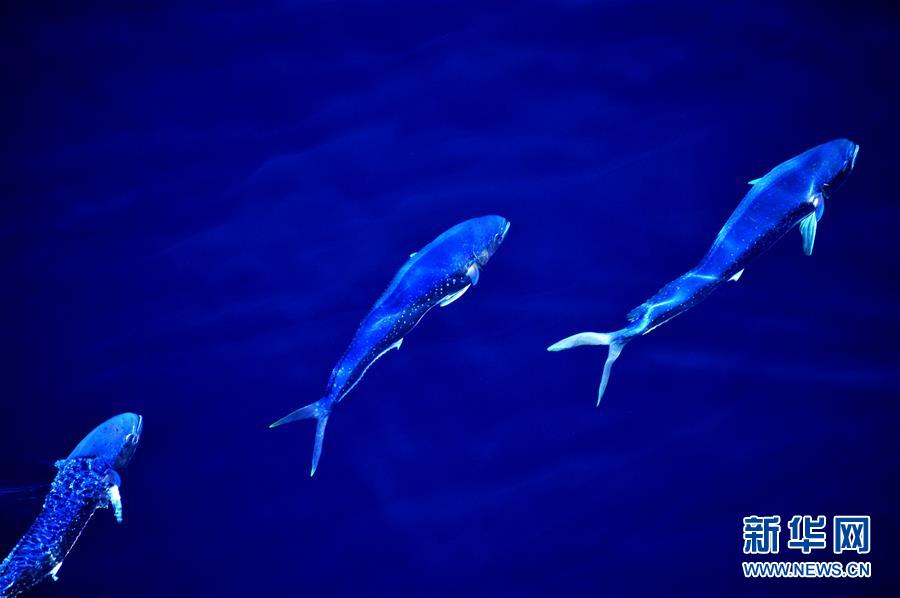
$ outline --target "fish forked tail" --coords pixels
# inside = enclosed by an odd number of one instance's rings
[[[324,399],[320,400],[299,409],[278,420],[268,427],[273,428],[295,421],[315,418],[317,422],[316,434],[315,436],[310,477],[314,476],[316,471],[321,454],[325,430],[331,410],[331,404]]]
[[[608,384],[612,366],[620,354],[624,346],[633,337],[624,330],[610,333],[583,332],[566,338],[548,347],[548,351],[554,352],[569,349],[575,347],[588,345],[592,346],[601,345],[609,346],[608,355],[604,365],[601,381],[598,392],[597,406],[598,407]]]

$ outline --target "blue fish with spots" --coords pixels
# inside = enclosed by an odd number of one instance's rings
[[[302,419],[317,419],[317,425],[312,459],[311,476],[315,474],[321,454],[325,429],[332,410],[356,385],[375,361],[392,349],[399,349],[403,341],[426,313],[436,306],[445,307],[459,298],[471,287],[477,285],[481,271],[503,241],[511,225],[504,217],[492,215],[470,219],[449,229],[419,251],[412,254],[362,322],[348,348],[333,369],[323,398],[293,412],[272,424],[270,428]]]
[[[0,565],[0,596],[7,598],[22,594],[47,578],[55,580],[63,561],[96,511],[111,507],[118,522],[122,522],[122,504],[119,490],[121,479],[119,474],[131,460],[142,434],[142,417],[132,413],[124,413],[113,417],[97,427],[80,442],[67,458],[56,462],[57,473],[39,514],[30,528]]]
[[[697,266],[666,285],[657,293],[628,314],[629,326],[611,333],[585,332],[568,337],[548,347],[548,351],[559,351],[583,345],[605,345],[609,347],[598,393],[598,406],[608,384],[611,368],[626,344],[634,338],[647,333],[699,303],[725,281],[738,281],[749,262],[767,250],[791,229],[799,225],[805,255],[812,254],[818,223],[824,212],[825,202],[855,166],[859,146],[847,139],[838,139],[815,147],[777,166],[764,176],[750,182],[751,188],[719,233],[712,246]]]

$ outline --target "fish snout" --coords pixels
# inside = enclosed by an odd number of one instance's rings
[[[855,166],[860,146],[848,139],[838,139],[814,149],[823,149],[818,155],[823,165],[820,170],[818,183],[824,197],[829,197],[844,181]]]
[[[505,223],[502,230],[500,234],[499,242],[503,243],[502,242],[505,238],[509,230],[511,223],[507,220],[505,220]]]
[[[510,226],[510,222],[503,217],[497,216],[498,222],[494,235],[488,245],[482,253],[485,254],[484,259],[484,264],[493,255],[502,243],[508,233]]]
[[[142,416],[135,414],[137,419],[132,421],[132,426],[131,431],[126,434],[124,439],[124,443],[129,446],[133,446],[137,445],[141,437],[143,420]]]
[[[840,167],[842,174],[847,174],[855,167],[856,161],[860,148],[858,144],[848,139],[841,139],[833,142],[837,147],[835,148]]]

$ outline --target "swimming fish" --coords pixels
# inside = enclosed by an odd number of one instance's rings
[[[119,489],[121,482],[119,473],[130,461],[135,451],[142,432],[142,417],[136,414],[126,413],[116,416],[99,425],[83,439],[67,457],[54,463],[58,471],[41,509],[33,524],[0,565],[0,596],[6,598],[19,595],[49,577],[55,581],[62,563],[95,512],[99,509],[111,507],[118,523],[122,521],[122,504]]]
[[[501,216],[484,216],[465,221],[449,229],[419,251],[412,253],[385,291],[361,323],[349,346],[332,371],[324,397],[313,403],[297,410],[272,424],[270,428],[298,420],[316,418],[317,424],[310,476],[315,474],[320,457],[326,424],[333,407],[353,389],[374,362],[392,349],[399,349],[404,339],[428,311],[437,306],[445,307],[458,299],[471,287],[477,285],[481,270],[503,241],[511,224]]]
[[[764,176],[750,181],[751,188],[721,230],[708,252],[696,267],[666,285],[652,297],[632,310],[627,317],[630,324],[621,330],[609,333],[585,332],[568,337],[548,347],[548,351],[559,351],[583,345],[609,345],[608,356],[604,365],[597,401],[598,406],[608,384],[611,368],[625,346],[631,339],[649,332],[699,303],[722,283],[739,280],[748,263],[767,250],[793,227],[799,225],[805,255],[812,254],[818,223],[824,212],[825,202],[855,166],[859,146],[847,139],[838,139],[815,147],[777,166]]]

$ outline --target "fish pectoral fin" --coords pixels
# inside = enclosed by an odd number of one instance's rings
[[[457,291],[446,296],[440,300],[439,305],[441,307],[445,307],[449,305],[461,297],[472,285],[470,284]]]
[[[810,256],[813,251],[817,227],[817,217],[815,211],[806,216],[800,223],[799,228],[803,241],[803,248],[805,255]]]
[[[747,182],[750,186],[760,183],[764,177],[759,177],[761,178],[757,178]]]
[[[477,285],[479,280],[480,274],[480,270],[477,263],[474,263],[467,268],[466,275],[471,281],[472,285]]]
[[[62,565],[62,562],[59,562],[50,570],[49,575],[54,582],[59,580],[58,579],[58,573]]]
[[[411,258],[415,256],[419,252],[413,252],[409,254],[409,258]]]
[[[120,492],[118,485],[111,485],[108,491],[108,495],[109,503],[113,510],[114,515],[118,523],[122,523],[123,519],[123,510]]]
[[[736,272],[733,276],[729,278],[729,281],[732,281],[737,282],[741,277],[744,271],[744,269],[739,270],[741,271]]]

